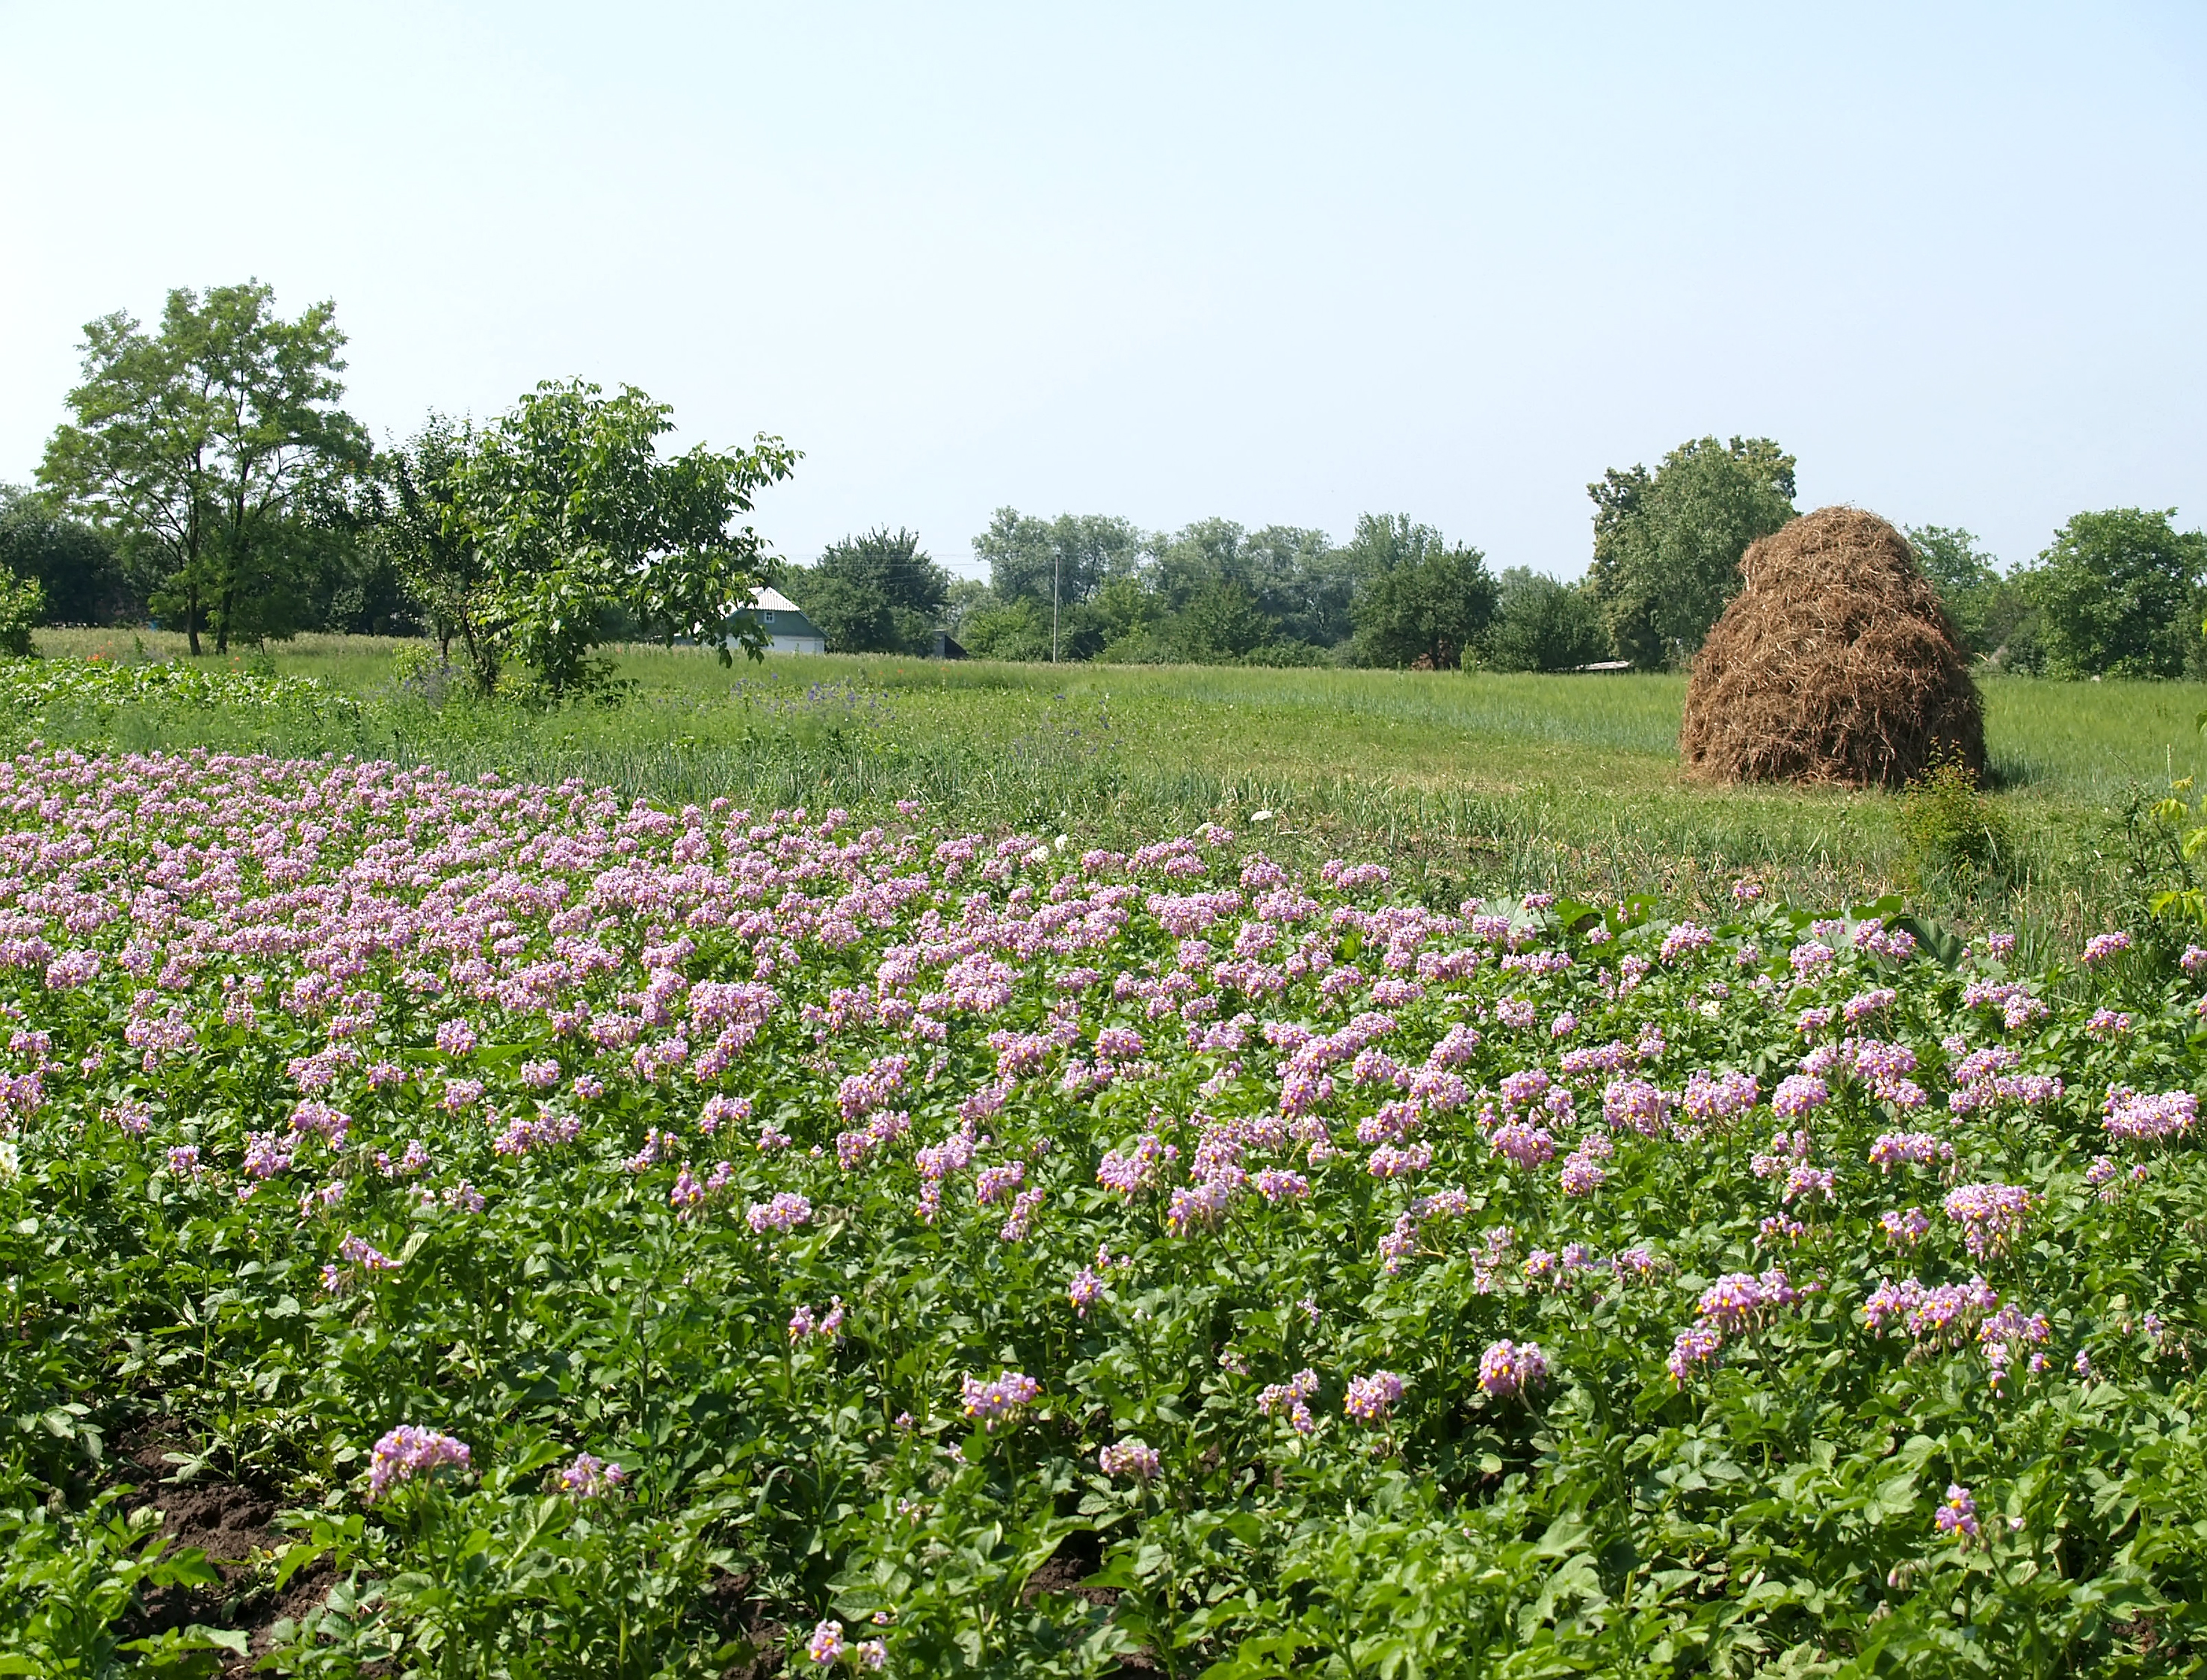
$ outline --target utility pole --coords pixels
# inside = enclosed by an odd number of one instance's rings
[[[1052,623],[1052,664],[1058,662],[1060,598],[1060,578],[1061,553],[1054,545],[1053,554],[1053,603]]]

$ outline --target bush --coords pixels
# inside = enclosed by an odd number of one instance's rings
[[[1906,789],[1901,801],[1900,824],[1910,861],[1920,878],[1942,875],[1962,884],[2005,882],[2013,875],[2014,847],[2010,828],[2002,813],[1983,795],[1966,764],[1949,756],[1936,762]]]
[[[0,653],[21,658],[36,655],[31,631],[44,616],[45,597],[43,588],[35,578],[8,577],[0,582]]]

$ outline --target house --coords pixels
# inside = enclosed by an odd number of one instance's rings
[[[769,636],[768,651],[821,655],[825,652],[825,636],[793,601],[773,589],[763,587],[755,591],[748,605],[737,617],[756,617]],[[733,635],[737,619],[732,619],[729,628]]]

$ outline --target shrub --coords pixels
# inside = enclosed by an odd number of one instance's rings
[[[1976,778],[1960,759],[1943,756],[1909,786],[1902,796],[1899,821],[1910,861],[1920,876],[1942,874],[1965,882],[2006,882],[2013,875],[2014,847],[2010,827],[2002,813],[1982,793]]]

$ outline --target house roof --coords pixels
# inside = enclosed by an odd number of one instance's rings
[[[745,606],[739,607],[731,618],[749,615],[756,618],[770,636],[825,639],[823,634],[796,604],[778,591],[763,586],[755,590]]]

